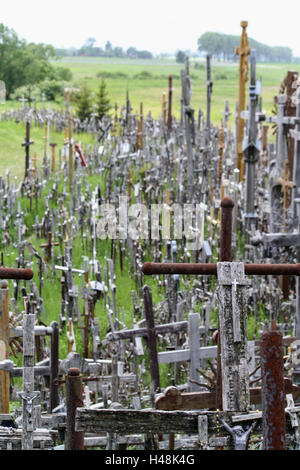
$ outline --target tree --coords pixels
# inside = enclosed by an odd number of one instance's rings
[[[85,120],[86,118],[90,119],[92,112],[92,96],[91,91],[87,85],[86,83],[83,83],[80,88],[79,92],[76,93],[74,98],[76,110],[76,113],[78,117],[81,121]]]
[[[102,78],[100,82],[99,90],[98,91],[96,104],[97,106],[96,110],[98,119],[102,119],[105,115],[108,115],[109,111],[111,108],[110,101],[108,97],[108,93],[106,87],[106,83],[104,79]]]
[[[179,63],[184,63],[185,59],[185,53],[183,51],[179,50],[178,51],[176,55],[176,62]]]
[[[107,41],[105,45],[105,55],[109,57],[113,56],[112,55],[113,49],[112,45],[110,41]]]
[[[7,97],[9,98],[13,91],[19,87],[26,85],[32,85],[42,81],[47,78],[54,78],[54,69],[49,60],[56,57],[55,48],[49,45],[28,43],[24,40],[20,40],[14,30],[8,28],[0,23],[0,80],[4,81],[6,85]]]

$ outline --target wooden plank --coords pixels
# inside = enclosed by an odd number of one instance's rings
[[[263,234],[263,240],[264,244],[269,244],[275,247],[290,246],[298,246],[300,242],[300,235],[297,233],[290,233],[278,232],[280,233],[275,233]]]
[[[234,413],[233,412],[197,411],[161,411],[149,409],[137,410],[120,409],[116,410],[110,409],[93,410],[84,408],[77,408],[76,415],[75,430],[87,433],[110,432],[116,432],[119,434],[154,433],[161,434],[182,433],[191,434],[198,434],[198,416],[205,415],[208,417],[208,433],[216,433],[219,426],[219,419],[230,420]]]
[[[165,389],[164,393],[156,399],[155,404],[156,409],[161,410],[195,410],[199,409],[215,408],[216,397],[214,392],[201,392],[181,393],[179,389],[172,386]],[[300,388],[292,384],[291,379],[285,379],[285,394],[292,393],[294,400],[300,396]],[[254,388],[250,388],[250,404],[261,404],[261,387],[256,387]]]
[[[170,433],[184,432],[187,433],[198,433],[198,422],[197,413],[179,411],[175,412],[151,410],[141,410],[137,411],[129,410],[93,410],[82,408],[78,408],[76,412],[76,424],[75,426],[77,431],[92,432],[97,433],[103,431],[109,432],[128,433]]]
[[[200,316],[198,313],[189,313],[188,320],[189,325],[188,328],[189,335],[188,342],[189,340],[190,360],[190,365],[189,378],[198,382],[200,382],[200,375],[196,369],[200,367],[200,342],[198,333],[198,329]],[[191,392],[196,390],[200,387],[196,384],[190,383],[188,387]]]
[[[158,353],[158,363],[172,363],[177,362],[186,361],[190,360],[190,349],[182,349],[178,350],[161,352]],[[208,346],[206,347],[200,347],[200,353],[199,358],[201,359],[212,358],[216,358],[217,354],[217,346]]]

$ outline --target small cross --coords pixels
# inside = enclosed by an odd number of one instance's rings
[[[289,165],[288,160],[284,160],[284,169],[281,177],[277,178],[277,182],[281,185],[283,197],[283,202],[284,218],[287,219],[287,210],[290,203],[290,196],[292,188],[295,187],[295,183],[289,179]]]
[[[50,145],[52,149],[52,155],[51,168],[51,172],[54,173],[55,171],[55,147],[58,145],[55,143],[50,143]]]
[[[40,245],[40,248],[44,248],[46,249],[46,253],[45,260],[47,263],[51,258],[52,250],[52,246],[57,246],[60,244],[57,242],[52,242],[52,233],[50,232],[48,232],[48,242],[45,244]]]

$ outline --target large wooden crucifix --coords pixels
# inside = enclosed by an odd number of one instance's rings
[[[2,279],[0,286],[0,361],[3,361],[9,358],[8,330],[9,326],[9,291],[7,279],[31,280],[33,276],[33,271],[28,268],[24,269],[12,268],[8,268],[0,267],[0,279]],[[9,413],[10,380],[10,375],[8,370],[0,370],[0,413]]]
[[[248,46],[248,39],[246,29],[248,25],[248,21],[241,21],[242,32],[240,42],[240,46],[235,48],[235,54],[239,55],[239,89],[238,112],[238,123],[237,146],[237,167],[240,171],[240,181],[243,181],[244,177],[244,172],[243,151],[242,146],[244,134],[244,119],[242,119],[240,115],[241,111],[245,110],[246,103],[246,99],[245,86],[248,79],[248,56],[251,51],[251,47]]]
[[[232,268],[241,270],[241,266],[232,266],[240,263],[232,263],[232,211],[234,204],[230,197],[226,197],[221,200],[221,205],[220,258],[221,262],[216,264],[210,263],[156,263],[146,262],[142,267],[142,272],[147,275],[156,274],[182,274],[197,275],[201,274],[210,275],[217,275],[221,290],[230,283],[232,284],[232,292],[236,291],[239,280],[236,276],[232,276],[232,271],[224,283],[224,277],[225,271]],[[282,275],[280,274],[300,275],[300,263],[296,264],[244,264],[244,273],[247,275]],[[226,338],[227,334],[219,321],[218,347],[217,362],[216,405],[216,409],[223,409],[224,397],[228,392],[222,385],[222,368],[226,367],[226,357],[221,352],[222,341],[228,341],[230,345],[231,338]],[[239,326],[237,323],[233,325],[233,342],[237,342],[237,336],[241,337],[241,332],[240,328],[244,329],[243,325]],[[239,312],[243,317],[244,322],[244,312]],[[222,272],[222,278],[218,278]],[[232,299],[234,298],[234,294],[232,294]],[[242,332],[246,336],[245,331]],[[232,311],[234,307],[232,304]]]

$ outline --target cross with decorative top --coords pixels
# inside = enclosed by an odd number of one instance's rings
[[[240,181],[243,181],[244,175],[243,149],[242,148],[244,132],[244,119],[240,116],[241,111],[245,110],[246,105],[246,101],[245,86],[248,79],[248,56],[251,52],[251,48],[248,44],[248,39],[246,29],[248,25],[248,21],[242,21],[241,24],[242,29],[242,33],[240,41],[240,46],[235,48],[235,54],[239,55],[239,90],[238,113],[238,124],[237,147],[237,167],[240,171]]]

